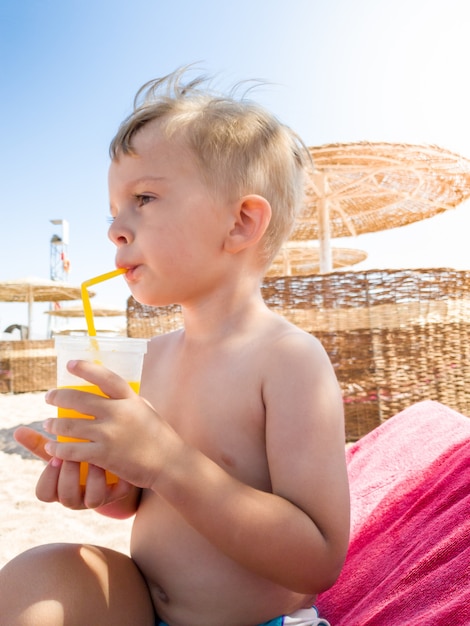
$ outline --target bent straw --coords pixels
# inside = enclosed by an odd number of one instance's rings
[[[89,295],[87,289],[88,287],[115,277],[119,275],[124,274],[127,270],[121,268],[98,276],[85,281],[81,285],[81,295],[88,334],[91,337],[96,337],[96,332],[92,310]]]

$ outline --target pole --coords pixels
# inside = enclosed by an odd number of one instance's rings
[[[328,190],[326,174],[321,172],[315,172],[313,176],[319,198],[317,202],[320,257],[320,274],[330,273],[333,269],[331,243],[329,213],[328,200],[327,196]]]

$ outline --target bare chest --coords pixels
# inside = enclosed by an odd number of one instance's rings
[[[191,367],[170,361],[155,370],[151,379],[144,380],[142,392],[158,412],[178,433],[186,442],[200,450],[231,474],[244,482],[262,489],[270,489],[265,440],[265,414],[260,380],[246,362],[225,362],[197,364]]]

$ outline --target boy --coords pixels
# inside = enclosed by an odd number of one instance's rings
[[[344,453],[344,430],[341,396],[329,359],[317,340],[267,309],[260,295],[260,281],[279,247],[288,236],[301,205],[307,156],[293,133],[260,107],[204,92],[202,79],[183,86],[181,72],[142,87],[132,115],[123,123],[112,143],[109,182],[112,222],[109,233],[116,246],[116,266],[125,268],[131,292],[142,303],[158,306],[180,303],[184,317],[184,329],[152,339],[145,362],[140,397],[122,379],[97,364],[70,362],[69,371],[102,388],[107,398],[70,390],[51,390],[47,402],[95,416],[95,420],[46,420],[47,432],[87,439],[88,443],[59,443],[20,427],[16,440],[49,462],[37,484],[37,497],[77,509],[88,507],[116,519],[134,515],[130,558],[107,549],[80,545],[55,545],[33,549],[14,559],[0,572],[0,614],[4,625],[90,625],[251,626],[258,624],[322,624],[312,606],[318,593],[334,584],[342,566],[348,545],[349,499]],[[86,489],[79,488],[78,461],[91,463]],[[120,477],[116,486],[105,486],[104,467]]]

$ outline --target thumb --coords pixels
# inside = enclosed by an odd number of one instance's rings
[[[50,440],[36,431],[28,427],[21,426],[15,430],[14,435],[15,441],[31,452],[36,456],[43,460],[48,461],[52,458],[44,449],[45,444]]]

